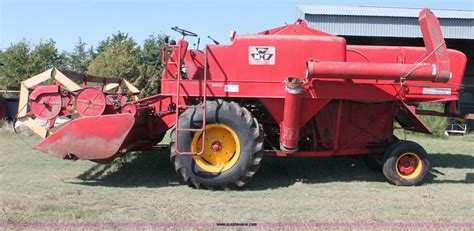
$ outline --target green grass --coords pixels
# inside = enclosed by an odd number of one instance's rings
[[[382,173],[368,169],[360,157],[265,159],[261,168],[249,186],[245,190],[231,191],[218,191],[196,190],[183,185],[169,162],[169,153],[165,151],[134,153],[109,165],[101,165],[86,161],[63,161],[32,150],[33,144],[39,140],[34,137],[24,137],[0,132],[0,223],[51,222],[266,222],[468,222],[474,223],[474,139],[462,137],[439,140],[423,137],[410,137],[425,147],[429,153],[433,168],[425,185],[414,187],[397,187],[386,182]]]

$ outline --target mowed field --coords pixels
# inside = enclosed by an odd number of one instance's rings
[[[42,222],[83,222],[100,223],[161,222],[165,223],[188,222],[341,222],[358,223],[397,222],[474,223],[474,137],[458,137],[442,140],[420,137],[406,137],[418,142],[428,150],[433,168],[425,185],[414,187],[397,187],[386,182],[382,173],[367,168],[361,157],[265,159],[261,168],[249,186],[242,190],[234,191],[219,191],[197,190],[184,185],[174,172],[169,160],[169,154],[166,150],[135,153],[106,165],[85,161],[66,161],[57,159],[33,150],[32,146],[39,139],[2,132],[0,136],[0,224],[11,224]]]

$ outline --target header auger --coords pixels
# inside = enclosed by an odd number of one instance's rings
[[[299,20],[294,24],[264,31],[257,34],[232,36],[231,45],[208,45],[202,50],[191,50],[185,38],[196,34],[174,27],[183,37],[176,42],[170,42],[163,51],[164,65],[160,94],[142,99],[136,97],[139,91],[123,79],[89,76],[53,69],[22,82],[19,118],[44,138],[35,148],[63,159],[79,159],[106,163],[131,151],[149,149],[162,140],[167,130],[171,129],[171,159],[177,171],[189,185],[199,188],[223,188],[244,186],[257,171],[264,156],[288,157],[293,156],[313,157],[353,155],[365,155],[369,164],[382,169],[388,181],[398,185],[414,185],[422,182],[430,167],[425,150],[414,142],[400,140],[393,135],[395,120],[405,129],[425,133],[432,132],[419,118],[415,106],[421,103],[441,102],[446,104],[445,113],[423,112],[445,116],[459,115],[458,102],[466,61],[464,53],[446,48],[438,19],[426,8],[420,12],[420,25],[426,47],[374,46],[347,45],[345,39],[309,28],[304,20]],[[71,121],[58,127],[53,126],[57,117],[66,117]],[[34,122],[33,117],[50,121],[49,126],[43,127]],[[51,86],[37,85],[51,77],[57,82]],[[92,79],[96,80],[96,85],[87,85]],[[28,102],[32,112],[25,112]]]

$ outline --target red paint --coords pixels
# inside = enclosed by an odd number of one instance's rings
[[[410,155],[406,155],[402,157],[401,157],[397,164],[397,167],[399,172],[404,175],[409,175],[413,173],[417,167],[418,164],[416,159],[414,156]]]
[[[438,68],[436,77],[434,82],[447,82],[449,79],[451,74],[450,67],[450,61],[448,56],[447,49],[441,29],[440,22],[432,12],[428,9],[425,9],[420,12],[419,17],[419,22],[420,26],[423,36],[424,43],[428,54],[432,54],[431,60]]]
[[[371,143],[379,143],[392,140],[394,116],[397,110],[397,105],[393,103],[382,103],[372,104],[352,102],[336,101],[332,101],[322,110],[315,116],[317,131],[320,137],[317,150],[339,152],[348,149],[354,149],[365,148]]]
[[[104,113],[106,106],[106,98],[104,94],[101,90],[92,87],[88,87],[83,89],[77,96],[76,101],[76,110],[79,114],[79,115],[83,117],[88,116],[98,116]]]
[[[215,152],[220,152],[218,151],[222,150],[222,144],[218,141],[214,141],[211,145],[211,149]]]
[[[63,103],[62,102],[62,98],[59,92],[59,85],[52,85],[50,86],[41,86],[34,89],[29,98],[30,100],[31,111],[35,117],[44,120],[49,120],[54,118],[60,114],[62,107]]]
[[[393,80],[398,81],[402,79],[429,81],[435,81],[437,78],[436,72],[437,68],[434,64],[419,64],[421,65],[407,64],[371,63],[331,62],[320,62],[308,61],[308,73],[307,78],[325,78],[354,79],[387,80]]]
[[[396,63],[386,62],[388,63],[378,63],[344,62],[308,61],[307,66],[307,78],[327,78],[385,80],[403,81],[406,80],[440,82],[447,82],[451,79],[450,61],[438,19],[428,9],[424,9],[420,14],[419,20],[426,48],[425,55],[415,63],[408,64],[400,63],[404,61],[404,56],[397,56]],[[371,60],[365,55],[361,51],[355,52],[368,61]],[[382,52],[381,48],[378,52]]]
[[[430,129],[419,119],[413,105],[425,102],[451,102],[446,110],[453,115],[458,111],[453,105],[458,99],[467,58],[462,52],[446,49],[437,18],[429,10],[423,10],[420,15],[420,24],[426,47],[380,46],[347,46],[345,39],[309,28],[304,20],[299,20],[294,24],[266,30],[254,35],[237,35],[230,45],[211,45],[202,50],[190,50],[188,41],[181,39],[162,53],[166,55],[160,94],[128,104],[116,98],[122,108],[115,107],[104,111],[100,108],[94,109],[93,115],[101,115],[72,122],[41,143],[42,150],[63,158],[65,153],[81,153],[78,157],[82,159],[96,159],[112,158],[116,153],[123,154],[128,151],[149,148],[157,142],[169,128],[175,126],[181,112],[188,107],[197,105],[208,97],[229,99],[238,102],[254,102],[261,105],[265,112],[258,122],[262,124],[268,139],[274,139],[268,149],[277,150],[266,154],[281,156],[321,156],[360,155],[372,153],[383,153],[386,144],[393,141],[393,124],[396,120],[406,129],[429,133]],[[291,77],[305,81],[296,87],[301,90],[297,95],[288,92],[284,80]],[[78,111],[84,111],[90,101],[96,102],[96,94],[88,93],[85,102],[80,103]],[[214,150],[220,149],[217,144],[210,147]],[[112,104],[100,101],[99,105]],[[185,69],[186,77],[180,72]],[[92,150],[98,148],[98,153]]]
[[[86,117],[75,120],[67,124],[55,133],[39,143],[35,145],[35,149],[42,151],[62,159],[71,158],[75,158],[87,160],[92,160],[105,159],[115,155],[119,150],[130,131],[135,122],[133,116],[129,114],[121,114],[119,115],[108,115],[92,117]]]
[[[136,115],[137,111],[137,106],[134,104],[125,104],[121,109],[121,113],[127,113],[132,115]]]
[[[286,94],[285,94],[283,118],[283,121],[280,127],[280,149],[285,152],[292,153],[298,150],[299,133],[300,123],[300,117],[301,97],[303,93],[303,85],[304,83],[302,79],[294,78],[289,78],[284,81]]]

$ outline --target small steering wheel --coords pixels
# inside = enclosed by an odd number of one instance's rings
[[[195,33],[191,32],[190,31],[179,28],[176,26],[172,27],[171,29],[179,33],[184,36],[189,36],[196,37],[199,36]]]

